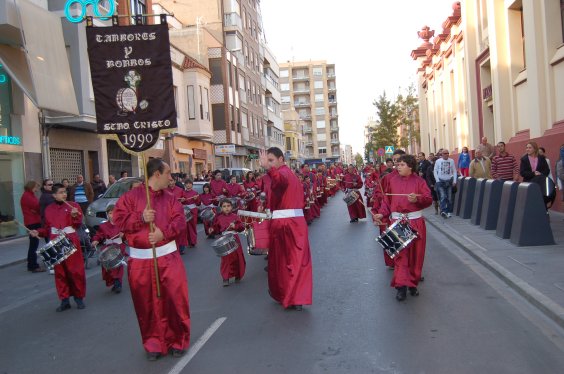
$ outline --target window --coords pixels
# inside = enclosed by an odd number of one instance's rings
[[[318,152],[320,155],[325,154],[327,154],[327,149],[324,147],[320,147],[319,149],[318,147]]]
[[[323,107],[316,107],[315,110],[316,115],[325,115],[325,108]]]
[[[283,78],[289,77],[289,71],[285,69],[284,70],[280,70],[280,77]],[[561,0],[563,1],[564,1],[564,0]]]
[[[314,81],[314,88],[317,89],[322,89],[324,86],[323,81]]]
[[[316,121],[316,125],[318,129],[327,127],[324,125],[326,125],[324,120],[318,120],[320,121]]]
[[[204,90],[203,103],[202,101],[204,112],[204,119],[209,120],[210,120],[209,105],[209,93],[208,88],[204,88]]]
[[[324,100],[324,95],[322,94],[315,94],[315,102],[323,102]]]
[[[281,91],[289,91],[289,83],[284,83],[280,84],[280,87]]]
[[[147,9],[145,0],[130,0],[131,15],[140,15],[147,14],[146,8]],[[143,23],[146,24],[146,17],[143,17]],[[133,19],[133,23],[135,22]]]
[[[290,102],[290,96],[282,96],[281,99],[281,103],[284,104],[289,104]]]
[[[200,115],[200,119],[204,120],[203,103],[203,89],[201,85],[200,84],[199,89],[200,104],[199,107]]]
[[[190,85],[187,87],[188,101],[188,113],[189,119],[195,119],[196,114],[195,113],[194,86]]]
[[[175,105],[175,109],[177,113],[177,117],[178,115],[178,88],[177,86],[173,86],[174,98]],[[0,114],[1,115],[1,112]],[[0,117],[1,119],[1,116]]]
[[[323,69],[321,68],[323,67],[314,67],[313,70],[313,75],[317,77],[323,76],[322,75]]]
[[[242,126],[244,128],[248,128],[248,124],[247,122],[248,120],[247,113],[243,112],[241,112],[241,116]]]
[[[318,133],[317,135],[317,139],[318,143],[320,141],[326,141],[327,139],[326,135],[323,131],[323,133]]]
[[[521,28],[521,37],[522,41],[523,57],[523,63],[525,69],[526,67],[526,50],[525,41],[524,22],[523,7],[520,8]]]
[[[289,137],[287,137],[286,140],[286,149],[290,151],[292,150],[292,139]]]

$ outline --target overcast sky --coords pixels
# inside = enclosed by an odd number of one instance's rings
[[[452,0],[261,0],[261,5],[265,35],[267,43],[279,62],[295,61],[324,60],[335,64],[341,145],[351,144],[354,152],[363,153],[363,130],[369,116],[377,117],[373,103],[385,90],[388,97],[396,97],[399,87],[406,88],[412,82],[416,82],[415,72],[418,66],[410,57],[411,51],[422,43],[416,32],[428,24],[437,36],[442,30],[441,24],[452,12]]]

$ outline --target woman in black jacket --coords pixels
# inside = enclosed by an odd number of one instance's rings
[[[551,190],[554,189],[554,183],[549,180],[550,169],[545,157],[538,153],[539,148],[536,142],[529,142],[526,146],[526,154],[521,158],[520,167],[520,174],[524,182],[530,182],[538,184],[541,189],[545,205],[547,208],[552,205],[554,197]],[[551,192],[548,195],[545,191]]]

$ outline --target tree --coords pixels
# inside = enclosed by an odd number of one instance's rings
[[[362,166],[364,162],[363,157],[359,154],[361,153],[356,153],[354,157],[356,166],[360,169]]]
[[[378,101],[372,102],[376,106],[380,124],[377,126],[372,135],[373,149],[384,148],[387,146],[392,146],[397,147],[399,144],[398,128],[399,122],[398,122],[400,115],[397,102],[393,103],[386,97],[385,91],[379,98]]]
[[[415,89],[413,85],[410,85],[407,90],[406,96],[398,95],[396,102],[398,109],[398,125],[402,125],[402,136],[400,140],[400,146],[405,149],[414,144],[420,144],[420,132],[415,124],[419,122],[418,98],[415,95]]]

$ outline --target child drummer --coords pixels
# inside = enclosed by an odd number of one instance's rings
[[[108,220],[100,225],[91,245],[96,246],[100,243],[107,244],[105,245],[115,244],[119,246],[123,255],[125,255],[125,244],[122,240],[123,234],[113,222],[113,211],[115,207],[112,203],[106,209]],[[122,265],[113,269],[107,270],[102,266],[102,278],[106,283],[107,288],[108,287],[112,286],[111,291],[118,294],[122,291],[122,281],[124,270]]]
[[[30,235],[36,237],[40,236],[49,238],[51,240],[56,239],[62,232],[69,239],[77,250],[61,263],[54,266],[56,288],[58,296],[61,301],[60,305],[55,311],[61,312],[71,308],[69,300],[70,296],[73,296],[78,309],[84,309],[85,305],[82,299],[85,297],[86,283],[85,275],[84,260],[80,244],[80,240],[76,231],[82,224],[82,212],[80,207],[76,202],[66,202],[67,193],[66,188],[61,184],[55,184],[52,189],[53,195],[55,201],[46,208],[44,212],[44,222],[43,227],[37,230],[31,230]]]
[[[235,251],[221,258],[220,272],[223,280],[223,286],[225,287],[229,286],[230,279],[235,277],[235,282],[239,282],[245,274],[246,263],[240,240],[237,234],[235,236],[238,246],[238,247]],[[226,231],[236,231],[240,232],[244,230],[244,225],[238,218],[237,214],[232,212],[233,207],[230,200],[225,199],[220,202],[221,213],[215,216],[212,227],[208,231],[209,234],[220,234]]]

